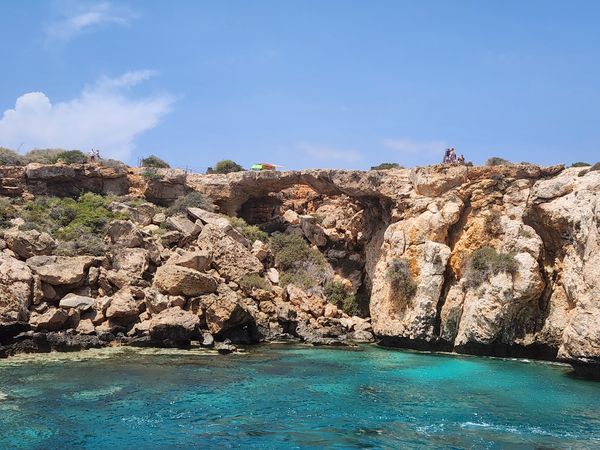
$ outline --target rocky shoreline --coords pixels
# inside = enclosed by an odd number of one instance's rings
[[[29,164],[25,167],[0,167],[0,194],[16,201],[16,212],[0,232],[0,357],[22,352],[68,351],[116,344],[186,348],[192,342],[229,352],[236,345],[290,339],[320,345],[378,341],[385,345],[481,355],[533,358],[570,363],[580,374],[594,378],[600,374],[600,189],[600,171],[519,165],[487,167],[443,166],[375,171],[238,172],[225,175],[198,175],[162,168],[149,177],[141,169]],[[81,251],[66,255],[60,232],[55,234],[27,221],[28,205],[40,198],[68,198],[90,191],[107,199],[100,207],[111,215],[98,237],[107,250],[94,255]],[[172,210],[171,205],[191,194],[202,194],[212,204]],[[55,206],[48,207],[63,221],[64,212]]]

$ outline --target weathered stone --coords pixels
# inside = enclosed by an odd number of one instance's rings
[[[4,325],[18,321],[27,320],[28,316],[28,308],[32,298],[33,275],[29,267],[24,263],[0,252],[0,328]]]
[[[61,299],[59,304],[60,308],[67,309],[75,308],[81,311],[85,311],[93,307],[95,303],[95,299],[90,297],[70,293]]]
[[[250,273],[260,273],[263,269],[262,263],[243,245],[226,234],[217,226],[213,224],[206,224],[198,238],[198,245],[201,249],[212,253],[213,259],[213,263],[220,275],[224,277],[228,280],[239,280],[241,277]]]
[[[150,319],[149,331],[151,338],[157,340],[170,340],[175,342],[182,341],[188,341],[197,336],[200,323],[200,318],[196,315],[190,312],[184,310],[178,307],[173,307],[162,311]]]
[[[69,318],[68,312],[59,308],[49,308],[42,314],[32,313],[30,319],[30,325],[35,329],[39,331],[56,331],[62,329]]]
[[[25,259],[38,255],[49,255],[56,246],[56,243],[52,237],[47,233],[43,232],[41,234],[38,230],[20,231],[17,230],[13,231],[9,231],[4,234],[4,238],[6,242],[7,247],[20,257]]]
[[[228,288],[220,285],[218,294],[212,294],[204,300],[206,306],[205,315],[207,324],[210,332],[218,338],[228,331],[244,324],[253,322],[253,318],[237,294]]]
[[[196,296],[216,291],[217,283],[213,277],[193,269],[172,264],[167,264],[158,268],[154,278],[154,285],[163,293],[173,295]]]
[[[186,251],[179,248],[169,259],[167,263],[189,268],[201,272],[206,270],[209,268],[212,261],[210,254],[205,251]]]
[[[130,291],[125,289],[118,292],[111,297],[109,306],[106,310],[106,317],[110,320],[117,323],[127,324],[133,322],[138,318],[139,310],[138,305]]]
[[[26,260],[26,262],[33,272],[38,274],[43,282],[47,283],[53,286],[77,284],[83,280],[89,267],[97,261],[96,257],[86,256],[77,256],[73,257],[59,256],[34,256]]]
[[[143,243],[143,237],[141,232],[135,225],[134,223],[128,220],[115,220],[109,225],[108,234],[109,239],[112,244],[129,248],[140,247]]]
[[[171,216],[166,219],[166,226],[172,230],[180,232],[184,237],[192,236],[193,237],[198,235],[201,230],[201,226],[193,222],[184,216]]]

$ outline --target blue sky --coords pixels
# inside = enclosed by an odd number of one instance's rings
[[[104,154],[135,164],[140,156],[156,154],[177,166],[203,168],[227,157],[247,166],[255,162],[273,162],[289,168],[365,168],[387,160],[410,166],[439,162],[445,146],[453,146],[477,164],[492,156],[544,164],[600,160],[600,26],[600,1],[450,1],[355,0],[251,1],[57,1],[0,1],[0,51],[4,62],[0,75],[0,145],[25,150],[35,147],[99,148]]]

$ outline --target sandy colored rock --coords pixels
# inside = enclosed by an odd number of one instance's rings
[[[149,326],[149,333],[152,339],[160,340],[183,341],[188,341],[193,338],[197,337],[200,324],[200,318],[196,315],[188,311],[185,311],[179,307],[173,307],[162,311],[151,318]]]
[[[28,308],[32,298],[33,278],[32,272],[26,264],[5,254],[0,252],[0,327],[5,324],[22,320],[27,320],[28,316]]]
[[[59,256],[34,256],[26,260],[26,262],[33,272],[39,275],[42,281],[53,286],[77,284],[83,280],[89,267],[96,263],[97,258],[89,256],[77,256],[73,257]]]
[[[51,254],[52,250],[56,247],[56,242],[48,233],[42,232],[41,234],[38,230],[18,231],[7,231],[4,235],[4,239],[8,248],[21,258],[25,259],[38,255],[46,255]]]
[[[126,220],[115,220],[109,225],[108,234],[111,244],[129,248],[140,247],[143,243],[143,237],[140,231],[132,221]]]
[[[211,276],[190,268],[172,264],[167,264],[158,268],[154,278],[154,286],[160,291],[165,294],[175,295],[194,296],[200,295],[216,291],[217,285],[215,279]]]

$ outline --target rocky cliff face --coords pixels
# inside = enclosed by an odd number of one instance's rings
[[[488,355],[533,357],[569,361],[580,370],[598,374],[600,366],[600,172],[528,165],[490,167],[442,166],[369,172],[318,170],[291,172],[243,172],[224,175],[195,175],[169,170],[158,171],[159,176],[144,182],[138,169],[107,173],[84,167],[66,175],[51,167],[24,168],[20,179],[16,169],[4,168],[2,186],[19,186],[19,190],[4,188],[6,196],[40,192],[70,196],[69,180],[76,180],[78,188],[101,192],[140,194],[156,204],[167,204],[193,190],[209,196],[223,215],[190,209],[185,217],[168,218],[170,231],[159,238],[148,232],[148,219],[115,224],[111,239],[126,251],[95,260],[77,262],[81,280],[58,281],[40,273],[49,264],[72,264],[71,260],[39,263],[31,258],[58,258],[50,256],[32,256],[37,247],[10,237],[4,240],[9,247],[0,258],[0,278],[5,286],[14,282],[15,290],[0,289],[0,309],[5,325],[24,322],[26,315],[35,329],[65,329],[73,319],[72,307],[61,307],[65,295],[81,295],[81,285],[92,289],[85,292],[95,306],[79,313],[77,329],[94,330],[86,335],[101,335],[102,330],[136,336],[191,338],[208,331],[219,340],[250,341],[289,334],[314,342],[332,342],[355,332],[357,338],[368,339],[371,332],[386,344]],[[230,226],[224,215],[240,216],[270,232],[299,235],[325,256],[328,269],[324,270],[358,296],[366,321],[346,314],[326,302],[322,293],[307,291],[292,284],[279,288],[278,269],[268,245],[249,241]],[[243,290],[239,281],[250,273],[266,278],[269,289]],[[482,248],[508,265],[497,270],[485,261],[476,268],[473,258]],[[19,258],[12,242],[18,242],[30,252]]]

